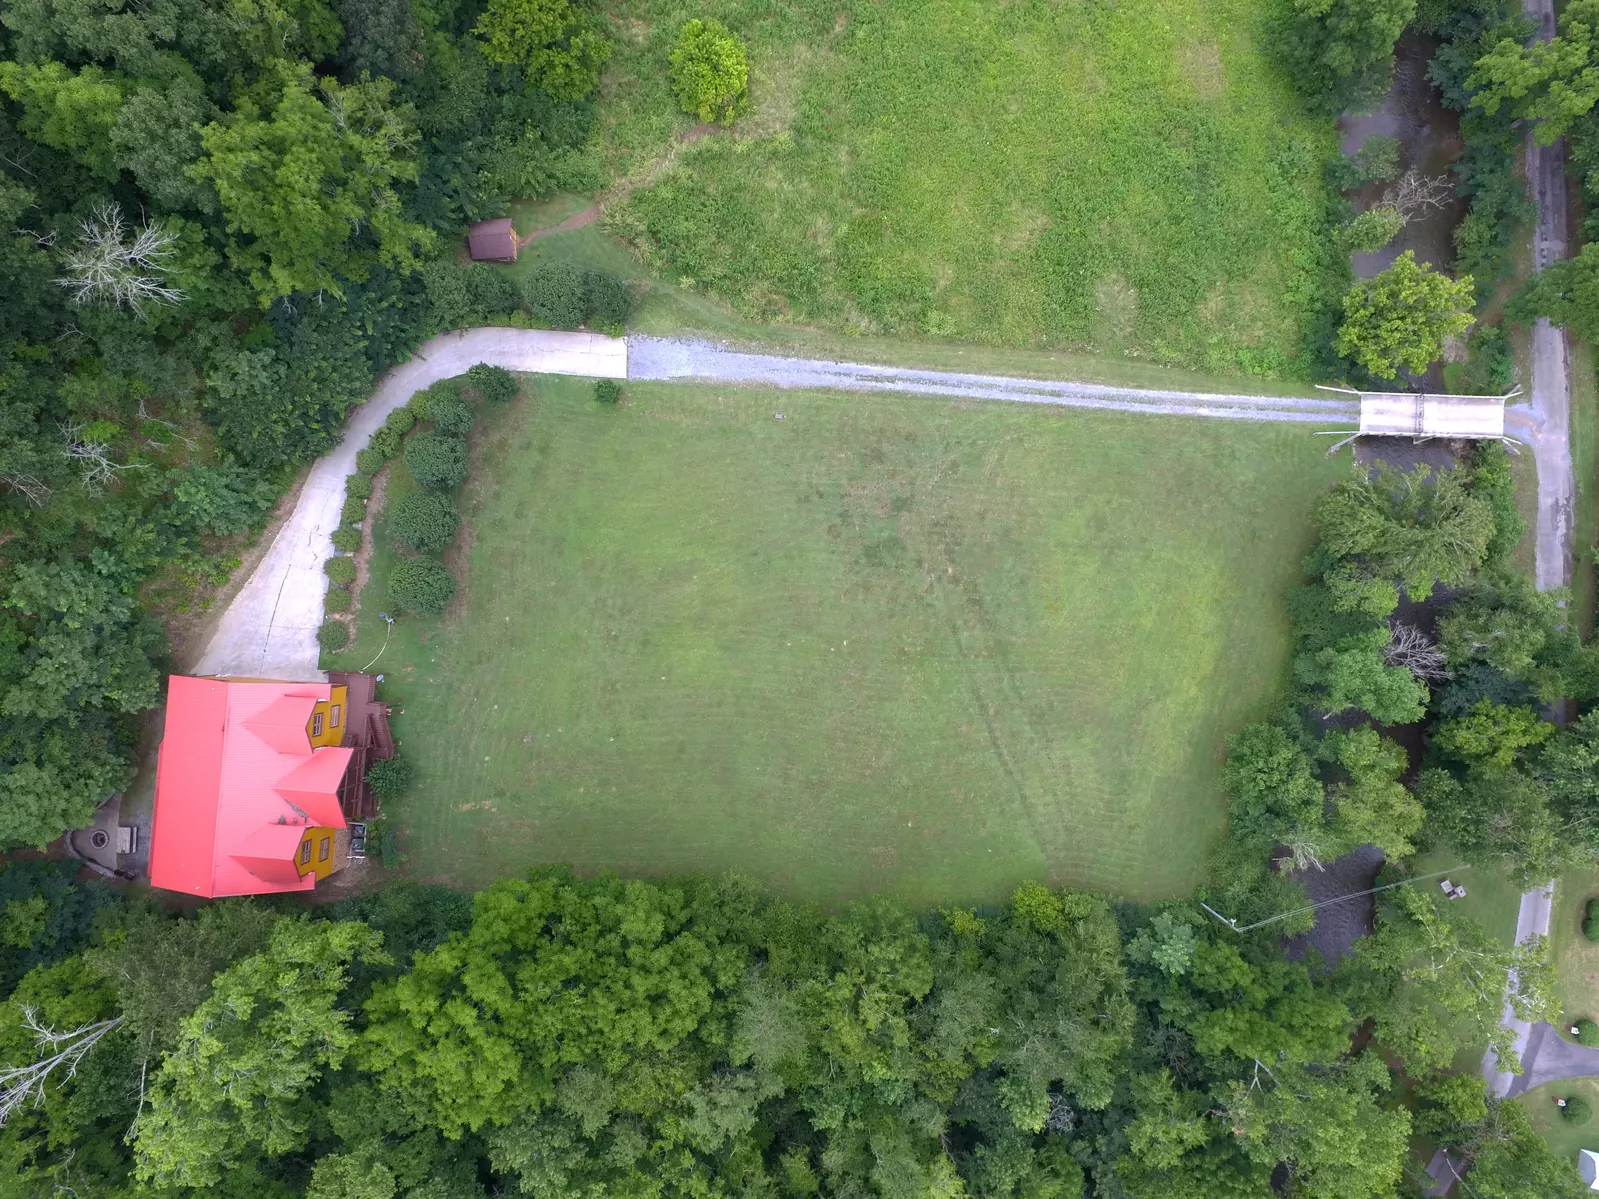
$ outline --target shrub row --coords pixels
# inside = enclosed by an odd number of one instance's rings
[[[480,363],[471,368],[465,377],[440,381],[414,395],[406,405],[394,410],[356,457],[358,473],[347,477],[340,527],[330,536],[335,550],[345,555],[360,549],[374,475],[403,447],[406,464],[422,491],[407,496],[395,505],[390,517],[396,541],[403,549],[416,554],[438,554],[448,547],[459,526],[461,516],[446,493],[462,485],[468,474],[467,436],[477,421],[467,394],[492,403],[507,403],[519,392],[515,377],[503,368]],[[439,615],[453,598],[455,582],[442,562],[421,557],[398,564],[389,584],[395,607],[428,615]],[[337,556],[324,563],[330,583],[324,609],[331,616],[351,610],[356,569],[352,558]],[[329,619],[318,631],[318,643],[329,652],[347,645],[350,631],[342,621]],[[424,420],[433,427],[418,430]]]
[[[518,317],[535,326],[574,330],[585,325],[619,335],[633,309],[633,296],[625,280],[606,272],[583,268],[567,262],[538,263],[525,274],[520,286],[509,272],[480,263],[464,268],[440,261],[423,271],[429,302],[440,328],[464,328],[496,321],[523,323]]]

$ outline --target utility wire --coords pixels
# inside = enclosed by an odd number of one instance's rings
[[[1464,871],[1470,867],[1462,866],[1427,874],[1337,897],[1281,913],[1250,925],[1239,927],[1234,918],[1225,917],[1200,900],[1199,905],[1222,924],[1238,934],[1288,919],[1293,916],[1345,901],[1413,883]]]

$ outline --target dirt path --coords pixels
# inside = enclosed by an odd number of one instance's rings
[[[1574,480],[1570,446],[1569,358],[1564,330],[1541,318],[1533,329],[1530,402],[1507,410],[1507,427],[1531,446],[1537,466],[1538,498],[1535,557],[1536,584],[1543,591],[1570,584],[1574,507]],[[1563,144],[1539,146],[1528,133],[1525,169],[1538,211],[1533,253],[1536,271],[1566,256],[1568,224]],[[1553,883],[1547,888],[1527,892],[1521,896],[1516,940],[1548,935],[1552,908]],[[1524,1070],[1530,1077],[1544,1041],[1534,1043],[1530,1024],[1515,1017],[1507,1002],[1501,1023],[1516,1034],[1515,1048],[1522,1057]],[[1534,40],[1547,41],[1556,33],[1554,0],[1523,0],[1523,12],[1538,25]],[[1495,1095],[1510,1094],[1516,1077],[1495,1069],[1491,1052],[1483,1058],[1482,1073]],[[1599,1075],[1599,1062],[1590,1061],[1588,1073]]]
[[[535,240],[552,235],[576,231],[596,223],[608,206],[626,198],[637,186],[645,186],[657,179],[674,161],[679,149],[718,131],[721,127],[712,123],[701,123],[673,141],[661,161],[651,164],[637,179],[621,179],[604,195],[586,208],[555,225],[518,236],[518,248],[525,247]]]

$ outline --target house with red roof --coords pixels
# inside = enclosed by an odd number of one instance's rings
[[[385,708],[375,703],[371,676],[337,674],[332,682],[291,682],[171,676],[158,763],[149,873],[152,886],[207,897],[309,891],[349,860],[349,819],[369,816],[372,803],[362,780],[369,758],[394,756]]]

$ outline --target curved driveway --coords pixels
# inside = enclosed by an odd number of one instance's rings
[[[193,674],[295,680],[320,679],[315,632],[322,622],[327,581],[321,565],[333,552],[330,537],[339,524],[347,476],[355,471],[355,456],[393,410],[436,381],[461,374],[481,361],[520,372],[625,378],[627,373],[626,341],[592,334],[492,328],[482,328],[439,336],[424,344],[413,358],[387,373],[373,397],[353,412],[343,442],[312,466],[295,507],[256,569],[224,613],[193,670]]]

